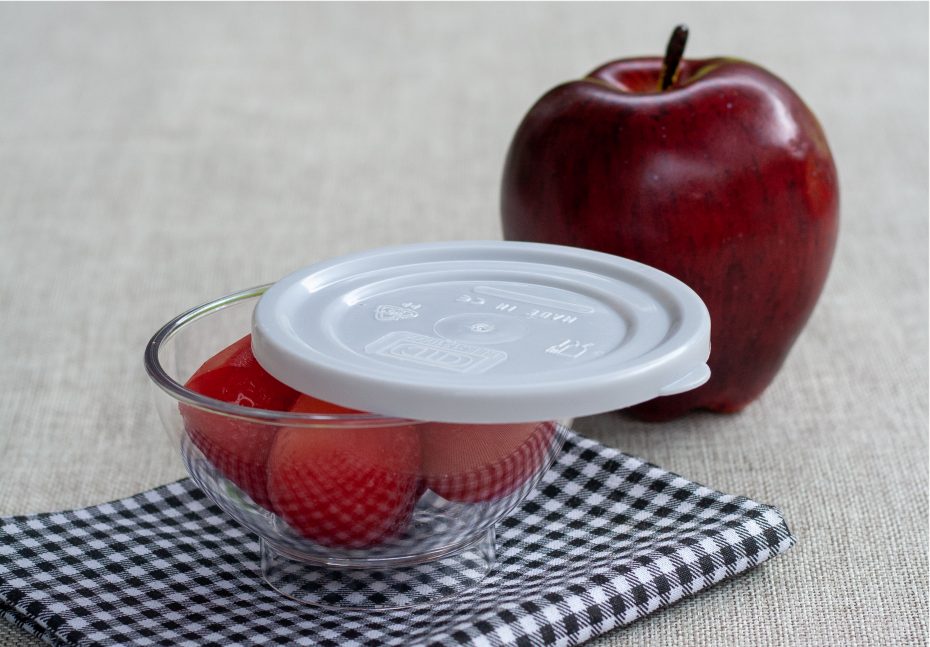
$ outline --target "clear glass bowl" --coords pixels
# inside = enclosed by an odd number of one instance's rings
[[[568,421],[547,421],[500,425],[455,425],[385,417],[374,414],[320,414],[271,411],[215,400],[182,386],[206,360],[250,332],[253,306],[269,286],[261,286],[212,301],[172,319],[153,336],[145,352],[145,366],[155,385],[157,410],[192,479],[221,509],[260,538],[262,577],[283,595],[308,603],[339,608],[394,608],[430,603],[459,593],[480,581],[493,567],[495,556],[494,526],[530,493],[560,450]]]

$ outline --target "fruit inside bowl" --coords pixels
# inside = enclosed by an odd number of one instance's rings
[[[409,422],[389,428],[351,426],[334,433],[315,433],[296,426],[279,428],[231,417],[222,417],[183,402],[178,405],[187,436],[215,470],[268,512],[277,514],[300,536],[329,547],[365,548],[380,544],[407,531],[416,502],[428,490],[450,502],[487,503],[507,498],[539,473],[555,440],[555,425],[536,423],[489,425]],[[246,407],[294,413],[340,416],[363,413],[300,393],[279,381],[261,367],[251,350],[251,335],[246,335],[207,360],[185,383],[186,388],[207,397]]]

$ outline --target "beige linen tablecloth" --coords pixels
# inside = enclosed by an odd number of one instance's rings
[[[833,148],[842,182],[842,230],[833,270],[818,308],[777,380],[761,400],[737,416],[696,415],[664,425],[633,424],[615,413],[578,421],[578,431],[703,483],[780,506],[799,541],[795,549],[770,564],[597,641],[595,645],[900,645],[924,642],[927,629],[927,325],[928,141],[927,4],[670,4],[573,5],[0,5],[0,515],[77,507],[130,494],[183,476],[180,460],[159,427],[141,362],[143,346],[156,327],[181,310],[239,288],[275,280],[294,268],[336,254],[398,242],[499,237],[498,188],[504,151],[520,118],[542,92],[611,58],[661,52],[673,23],[686,20],[692,28],[689,56],[734,55],[761,63],[790,82],[820,118]],[[32,645],[35,640],[4,624],[0,645]]]

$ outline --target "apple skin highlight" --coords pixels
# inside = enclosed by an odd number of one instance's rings
[[[673,419],[695,409],[736,413],[758,397],[773,380],[818,300],[830,267],[838,230],[839,193],[836,169],[824,133],[811,111],[786,83],[757,65],[733,59],[682,60],[670,88],[658,89],[664,60],[655,57],[620,60],[601,66],[582,79],[563,84],[549,91],[531,108],[516,131],[506,157],[501,190],[501,213],[505,238],[584,247],[636,260],[663,270],[690,285],[705,301],[712,319],[711,378],[706,385],[685,393],[656,399],[628,409],[638,418],[656,421]]]

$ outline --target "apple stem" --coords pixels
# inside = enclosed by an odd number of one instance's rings
[[[683,55],[688,36],[688,26],[680,23],[673,31],[669,39],[665,55],[663,62],[659,85],[659,91],[665,91],[676,82],[679,74],[679,65]]]

